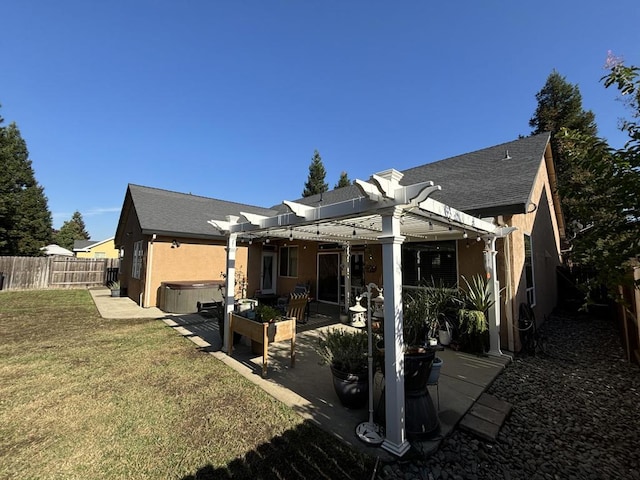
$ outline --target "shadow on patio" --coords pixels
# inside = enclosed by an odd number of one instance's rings
[[[355,432],[356,425],[368,420],[368,408],[353,410],[342,407],[334,391],[329,367],[320,363],[320,359],[313,347],[321,330],[329,328],[353,328],[340,323],[337,308],[321,305],[318,311],[312,311],[307,324],[298,325],[296,340],[296,358],[295,367],[291,369],[289,353],[290,346],[288,341],[270,344],[268,371],[266,377],[261,377],[262,357],[251,352],[251,346],[243,341],[236,344],[231,357],[221,351],[221,341],[216,320],[196,314],[166,317],[162,320],[180,334],[190,339],[203,350],[209,352],[275,397],[292,408],[305,419],[311,421],[353,447],[386,460],[391,460],[393,456],[381,448],[367,445],[359,440]],[[437,436],[427,441],[412,442],[412,446],[424,455],[432,453],[438,446],[441,439],[449,435],[472,405],[502,370],[507,362],[504,358],[480,357],[446,349],[436,354],[445,361],[441,370],[439,385],[440,408],[438,412],[440,430]],[[384,380],[378,371],[374,378],[374,403],[379,401]],[[436,389],[435,385],[429,389],[435,403]]]

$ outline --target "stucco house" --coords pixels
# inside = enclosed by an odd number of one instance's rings
[[[106,239],[98,241],[92,240],[75,240],[73,248],[74,255],[78,258],[111,258],[115,259],[119,257],[119,249],[115,248],[114,237],[111,237]]]
[[[494,303],[489,310],[489,355],[502,356],[501,348],[519,351],[518,310],[522,302],[531,305],[539,323],[557,304],[557,268],[561,265],[564,224],[559,201],[549,134],[540,134],[402,171],[391,169],[371,175],[368,180],[355,180],[353,185],[268,208],[263,208],[132,185],[128,187],[115,239],[116,247],[124,249],[120,276],[130,296],[145,307],[159,303],[159,289],[165,280],[225,278],[228,312],[232,311],[238,271],[246,281],[247,296],[277,296],[289,294],[299,284],[307,285],[314,300],[349,308],[350,298],[372,282],[384,289],[385,402],[386,436],[381,447],[400,457],[410,449],[405,429],[402,329],[402,291],[432,279],[453,285],[460,284],[462,276],[485,275]],[[224,339],[223,351],[229,352],[229,336]]]
[[[285,295],[299,284],[306,284],[315,300],[344,306],[370,282],[382,285],[384,270],[380,227],[361,215],[341,218],[343,233],[336,234],[336,222],[316,221],[298,221],[288,224],[286,218],[291,212],[291,204],[317,208],[351,202],[363,198],[362,186],[356,184],[269,208],[264,208],[135,185],[128,186],[115,240],[116,246],[124,250],[121,266],[121,279],[130,297],[144,307],[159,306],[162,281],[221,280],[226,267],[227,231],[219,227],[230,219],[242,225],[237,236],[236,272],[246,279],[247,295]],[[518,310],[521,303],[530,303],[539,322],[553,310],[557,302],[556,270],[561,263],[564,223],[557,194],[555,171],[548,134],[540,134],[398,172],[398,185],[407,189],[431,180],[442,189],[434,187],[429,195],[435,201],[475,219],[509,229],[510,233],[495,239],[497,278],[502,297],[500,313],[500,344],[510,351],[519,351]],[[484,232],[433,215],[408,233],[402,244],[402,284],[408,287],[430,279],[455,285],[477,273],[484,273]],[[276,218],[277,229],[268,225],[267,218]]]
[[[510,351],[520,351],[518,319],[520,303],[532,305],[537,321],[541,322],[557,305],[557,268],[562,262],[561,253],[564,236],[564,223],[557,192],[555,171],[548,134],[540,134],[399,172],[399,185],[406,187],[430,181],[443,187],[429,195],[446,206],[498,226],[510,227],[511,233],[496,240],[497,277],[502,294],[500,328],[500,344]],[[263,294],[282,295],[292,291],[297,284],[309,285],[315,300],[349,306],[344,287],[349,282],[352,297],[371,282],[381,285],[383,281],[382,247],[377,238],[382,231],[364,215],[341,219],[344,232],[333,235],[336,226],[315,222],[287,225],[283,218],[291,209],[284,204],[276,206],[279,228],[242,228],[248,232],[238,236],[238,245],[249,245],[248,285],[250,293],[258,289]],[[452,285],[461,284],[461,278],[484,272],[482,251],[486,248],[482,232],[475,232],[455,223],[442,223],[434,216],[411,234],[407,233],[402,245],[402,286],[415,286],[430,279]],[[335,205],[362,198],[363,193],[357,184],[297,200],[293,204],[317,207]],[[250,216],[244,216],[241,221],[250,223]],[[344,279],[347,266],[350,278]]]
[[[162,283],[221,281],[226,267],[226,237],[216,234],[207,221],[213,219],[225,219],[227,215],[236,215],[241,209],[258,214],[273,214],[272,210],[220,200],[137,185],[128,184],[114,240],[115,245],[122,253],[119,278],[129,297],[143,307],[162,306]],[[238,253],[236,270],[246,272],[247,254],[245,249]]]

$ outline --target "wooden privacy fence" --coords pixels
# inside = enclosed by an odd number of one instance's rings
[[[0,256],[0,289],[9,290],[20,290],[54,288],[73,288],[106,285],[109,281],[117,280],[117,271],[119,264],[119,259],[90,259],[60,256],[46,257],[6,257]]]

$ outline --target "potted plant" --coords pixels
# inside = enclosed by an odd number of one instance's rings
[[[454,318],[454,313],[461,304],[460,296],[458,290],[446,287],[442,283],[436,284],[433,280],[431,284],[414,290],[408,290],[403,293],[403,310],[405,342],[408,345],[425,345],[436,346],[440,330],[446,330],[450,332],[450,318]]]
[[[329,365],[332,373],[334,389],[343,406],[353,409],[365,407],[368,397],[368,364],[367,357],[368,337],[367,333],[361,330],[353,331],[345,329],[333,328],[320,333],[316,346],[316,350],[320,357],[322,362]]]
[[[489,290],[489,286],[487,281],[479,275],[475,275],[470,283],[464,276],[462,277],[466,285],[466,289],[463,293],[463,308],[459,310],[458,315],[459,328],[461,333],[466,340],[468,350],[472,353],[483,354],[485,350],[486,339],[488,331],[488,325],[487,314],[489,309],[494,303]]]
[[[276,322],[278,318],[282,316],[282,312],[278,309],[272,306],[268,305],[257,305],[255,319],[260,322],[264,322],[271,323]]]
[[[119,281],[111,281],[113,282],[109,282],[108,287],[111,291],[111,297],[120,297],[121,295],[121,286]]]

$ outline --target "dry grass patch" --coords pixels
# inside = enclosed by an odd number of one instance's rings
[[[364,478],[374,469],[371,459],[356,454],[315,427],[306,424],[293,412],[211,356],[200,352],[156,320],[106,320],[99,317],[88,291],[67,291],[5,292],[0,294],[0,465],[0,478],[134,478],[139,479],[192,478],[225,478],[233,472],[235,478],[324,478]],[[318,464],[318,450],[328,452],[332,459]]]

